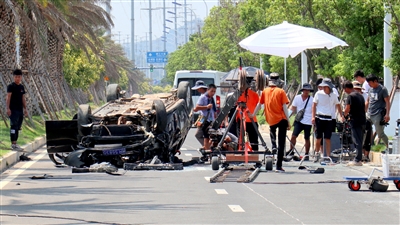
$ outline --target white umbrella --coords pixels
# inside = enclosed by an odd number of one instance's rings
[[[254,53],[266,54],[283,57],[285,58],[285,84],[286,82],[286,58],[290,56],[294,57],[306,49],[317,49],[326,48],[331,49],[338,46],[348,46],[347,43],[334,36],[320,30],[308,27],[305,27],[288,23],[285,20],[282,24],[271,26],[263,30],[259,31],[244,39],[239,44],[240,46]]]

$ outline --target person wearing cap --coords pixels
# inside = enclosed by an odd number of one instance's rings
[[[269,79],[275,82],[276,86],[276,87],[281,88],[285,87],[284,86],[284,81],[279,78],[279,74],[275,72],[274,72],[269,75]],[[270,136],[272,147],[272,149],[277,149],[276,136],[276,130],[274,131],[270,131]]]
[[[200,93],[200,96],[204,94],[207,90],[207,86],[205,85],[204,81],[200,80],[197,80],[195,84],[196,85],[191,88],[193,90],[195,90]],[[203,147],[201,148],[204,148],[204,139],[203,135],[201,135],[199,134],[196,138]]]
[[[195,90],[197,90],[201,95],[203,94],[207,91],[207,87],[204,82],[205,81],[199,80],[197,82],[196,80],[195,86],[194,86],[190,89]]]
[[[314,91],[311,85],[307,83],[304,83],[301,90],[302,93],[296,96],[293,101],[291,108],[292,112],[295,114],[300,110],[304,110],[303,118],[299,121],[294,121],[294,130],[292,134],[290,142],[291,142],[291,147],[294,147],[296,144],[296,140],[299,134],[304,130],[305,148],[305,155],[307,155],[304,160],[309,161],[309,156],[308,158],[310,147],[310,137],[312,126],[312,122],[311,118],[312,110],[313,97],[309,93]]]
[[[21,128],[23,120],[23,117],[28,115],[26,104],[26,100],[24,96],[25,92],[25,89],[21,82],[22,78],[22,70],[16,68],[13,73],[14,82],[8,85],[7,87],[6,110],[8,116],[10,120],[10,131],[11,149],[15,151],[23,151],[23,149],[17,144],[19,132]]]
[[[348,166],[362,166],[362,154],[363,140],[365,129],[366,118],[365,107],[365,102],[364,98],[361,93],[355,90],[353,85],[350,81],[346,81],[343,85],[344,90],[347,95],[346,102],[346,106],[343,114],[344,114],[345,118],[350,116],[350,121],[352,138],[356,148],[357,152],[355,159],[348,164]]]
[[[378,81],[378,77],[372,74],[369,74],[366,79],[370,87],[367,100],[365,104],[366,105],[367,115],[368,120],[374,125],[376,133],[381,140],[383,141],[388,149],[388,136],[384,133],[384,129],[387,124],[390,120],[390,99],[388,91],[385,86],[381,85]]]
[[[289,104],[289,101],[286,95],[285,91],[277,86],[279,81],[274,79],[270,79],[268,83],[269,87],[265,88],[262,93],[258,104],[254,112],[253,116],[256,115],[261,106],[264,105],[264,110],[265,118],[270,127],[270,132],[274,134],[278,128],[278,149],[276,167],[276,172],[285,172],[282,166],[282,163],[285,151],[285,145],[287,130],[291,130],[291,126],[289,122],[289,115],[287,107],[287,104]]]
[[[339,94],[337,89],[333,84],[330,78],[324,78],[320,75],[319,74],[320,78],[317,82],[318,90],[323,90],[323,87],[320,87],[319,84],[321,84],[324,80],[332,84],[332,91],[337,97],[339,101]],[[332,132],[336,132],[336,108],[333,108],[332,115],[332,124],[331,129],[332,127]],[[322,144],[324,142],[321,142],[321,146]]]
[[[276,82],[277,87],[282,88],[284,87],[284,81],[280,79],[279,74],[275,72],[274,72],[270,74],[269,77],[270,80],[274,80],[276,81],[275,84]]]
[[[319,91],[323,92],[323,88],[322,86],[318,86],[324,81],[325,81],[329,83],[332,83],[332,82],[331,79],[327,78],[325,78],[321,75],[317,75],[318,79],[316,83],[317,89]],[[336,132],[336,108],[332,108],[332,118],[331,122],[332,124],[331,126],[332,132]],[[334,87],[333,83],[332,86],[332,91],[337,97],[339,101],[339,97],[338,90]],[[315,150],[320,151],[323,147],[323,141],[321,138],[321,142],[319,147],[320,148]]]
[[[209,128],[209,126],[214,119],[215,119],[216,107],[213,96],[215,95],[216,91],[216,86],[213,84],[209,84],[206,92],[200,96],[197,103],[195,109],[194,107],[194,112],[200,112],[201,116],[200,114],[199,120],[200,124],[198,125],[197,126],[197,131],[195,135],[196,139],[202,144],[204,144],[204,149],[201,149],[201,153],[204,155],[205,151],[210,150],[210,141],[208,132]],[[203,143],[200,142],[203,141]]]
[[[332,133],[332,115],[336,108],[343,121],[342,110],[337,95],[333,93],[333,85],[330,81],[330,79],[324,79],[318,86],[323,88],[316,93],[313,100],[312,113],[312,124],[316,126],[316,137],[315,162],[318,162],[320,157],[321,144],[322,138],[324,138],[326,146],[325,145],[327,157],[330,157],[330,153],[331,147],[330,140]]]

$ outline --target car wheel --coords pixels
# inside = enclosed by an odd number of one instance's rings
[[[165,129],[167,125],[167,114],[165,106],[162,100],[157,99],[153,101],[152,109],[155,111],[155,122],[157,123],[152,125],[155,126],[155,131],[159,132],[163,132]]]
[[[107,102],[119,99],[121,97],[120,94],[121,89],[118,84],[109,84],[106,89],[106,98]]]
[[[78,127],[78,131],[79,135],[84,136],[85,136],[85,128],[81,125],[85,125],[90,123],[91,108],[90,107],[88,104],[81,104],[83,105],[79,105],[77,116]]]
[[[68,156],[68,153],[52,153],[48,154],[50,159],[56,166],[61,165],[65,164],[64,163],[65,158]]]
[[[177,96],[179,99],[183,99],[185,100],[188,111],[189,111],[193,109],[193,104],[192,99],[190,86],[189,82],[185,81],[183,81],[179,83],[178,87]]]

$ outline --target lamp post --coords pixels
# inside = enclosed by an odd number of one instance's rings
[[[205,0],[202,1],[205,3],[206,9],[206,17],[208,17],[208,6]]]
[[[177,6],[182,6],[181,4],[176,2],[176,0],[173,2],[172,2],[174,5],[174,12],[175,18],[174,16],[175,22],[175,41],[176,49],[178,48],[178,44],[177,37],[178,37],[177,32]]]

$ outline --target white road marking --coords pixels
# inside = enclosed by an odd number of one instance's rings
[[[184,155],[186,156],[192,156],[192,154],[188,153],[186,154]]]
[[[16,178],[27,169],[42,158],[46,155],[47,155],[47,151],[44,151],[38,155],[31,161],[27,162],[18,169],[13,172],[5,178],[0,181],[0,189],[2,189],[9,183]]]
[[[197,170],[202,170],[202,171],[207,169],[204,167],[197,167]]]
[[[215,189],[216,193],[219,194],[226,194],[227,196],[228,192],[224,189]]]
[[[263,199],[267,202],[271,204],[273,206],[281,211],[290,217],[294,219],[302,224],[305,224],[297,218],[292,215],[280,207],[278,206],[274,203],[269,200],[268,199],[257,192],[255,191],[247,185],[246,184],[242,184],[246,187],[251,191]]]
[[[228,205],[229,208],[234,212],[245,212],[243,208],[239,205]]]
[[[206,181],[210,182],[210,177],[204,177]]]
[[[187,148],[180,148],[180,150],[187,150]]]

